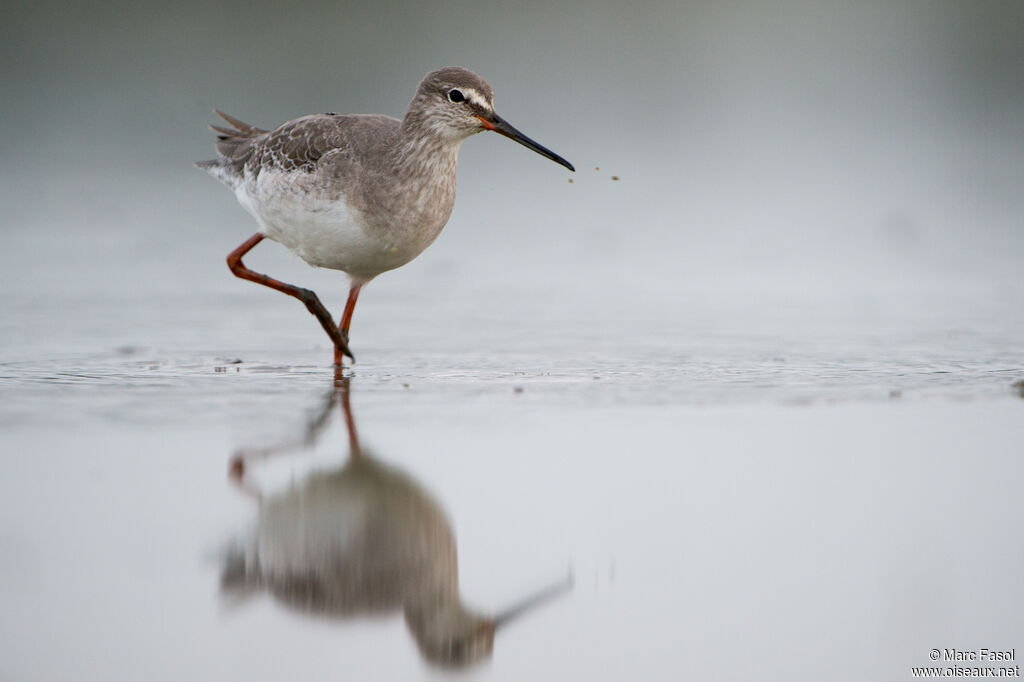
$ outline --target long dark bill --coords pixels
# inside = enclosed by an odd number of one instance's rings
[[[496,114],[492,113],[486,117],[478,116],[486,129],[496,132],[513,140],[574,172],[575,168],[570,162],[529,138]]]

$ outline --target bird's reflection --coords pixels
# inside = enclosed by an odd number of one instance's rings
[[[462,666],[490,656],[496,629],[529,608],[567,590],[572,578],[542,591],[497,616],[486,616],[464,606],[459,593],[456,543],[450,523],[436,501],[413,478],[371,456],[360,444],[350,405],[350,378],[338,375],[319,415],[308,424],[301,442],[307,446],[314,444],[339,403],[349,435],[349,456],[342,467],[311,473],[282,492],[264,497],[246,473],[256,460],[292,448],[284,447],[237,453],[231,464],[231,480],[259,501],[259,515],[253,531],[225,553],[220,581],[223,594],[238,597],[265,591],[296,611],[339,618],[401,610],[424,658],[445,666]]]

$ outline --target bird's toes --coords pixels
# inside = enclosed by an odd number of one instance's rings
[[[354,355],[348,347],[347,342],[344,345],[340,344],[335,346],[334,358],[336,367],[343,367],[344,356],[350,358],[351,363],[355,364],[355,359]]]

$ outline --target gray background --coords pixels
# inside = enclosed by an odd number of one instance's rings
[[[62,286],[64,274],[20,267],[26,252],[54,254],[54,269],[74,268],[81,286],[117,291],[130,279],[176,290],[175,274],[229,285],[213,262],[248,234],[251,226],[227,193],[188,164],[214,155],[208,125],[214,106],[263,127],[317,111],[402,113],[423,73],[446,64],[461,64],[484,75],[496,89],[499,109],[512,123],[573,161],[580,170],[570,188],[561,170],[492,135],[470,140],[464,147],[459,202],[447,235],[413,267],[471,268],[486,258],[482,272],[516,268],[524,279],[564,271],[564,280],[598,273],[642,294],[693,295],[691,285],[742,290],[879,285],[974,281],[1012,283],[1024,243],[1024,192],[1024,10],[1016,2],[799,3],[561,3],[299,4],[149,3],[55,5],[44,3],[8,3],[3,24],[2,183],[5,288]],[[132,264],[131,248],[187,250],[187,257]]]
[[[1020,544],[1024,355],[1024,3],[910,1],[839,3],[279,3],[5,4],[0,23],[0,620],[0,680],[436,679],[444,673],[423,663],[400,615],[342,621],[304,618],[263,597],[232,610],[217,593],[219,549],[255,518],[255,505],[225,482],[228,459],[238,449],[298,440],[332,384],[328,340],[296,301],[230,276],[222,259],[256,228],[228,191],[190,164],[213,156],[213,107],[265,128],[312,111],[403,113],[423,73],[451,63],[474,69],[494,86],[501,115],[578,166],[575,175],[498,136],[480,134],[461,148],[458,204],[445,232],[418,260],[371,283],[360,299],[353,326],[352,400],[364,444],[439,499],[458,538],[462,595],[483,610],[496,609],[573,569],[574,591],[499,635],[493,657],[463,679],[904,680],[936,648],[1024,650],[1020,627],[1024,557]],[[270,491],[345,460],[347,438],[337,416],[320,442],[253,472]],[[337,315],[348,285],[339,273],[313,270],[275,244],[261,244],[246,261],[251,267],[316,290]]]

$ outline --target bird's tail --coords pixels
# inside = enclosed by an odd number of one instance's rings
[[[218,133],[216,147],[218,152],[223,158],[233,159],[239,146],[253,138],[263,134],[267,131],[248,124],[218,110],[214,112],[232,127],[226,127],[213,125],[209,126],[214,132]]]
[[[227,171],[238,163],[239,158],[244,156],[244,146],[254,138],[268,132],[264,130],[246,123],[216,109],[215,113],[228,123],[231,127],[213,125],[209,128],[217,134],[216,149],[221,158],[205,161],[196,162],[196,166],[210,173],[216,177],[223,179]]]

